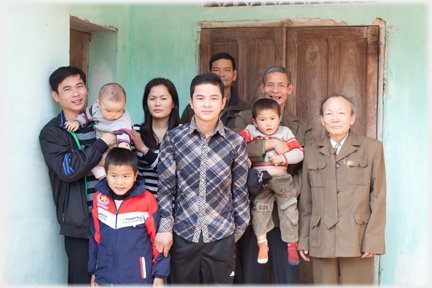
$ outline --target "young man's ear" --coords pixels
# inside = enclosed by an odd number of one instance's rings
[[[52,95],[51,93],[53,99],[57,102],[59,102],[59,98],[58,94],[54,91],[52,91]]]
[[[227,101],[226,97],[222,96],[223,97],[222,100],[222,109],[224,109],[226,104],[226,99]]]
[[[192,98],[190,97],[188,98],[189,102],[189,103],[192,109],[193,109],[193,105]]]

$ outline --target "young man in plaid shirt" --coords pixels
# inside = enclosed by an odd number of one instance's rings
[[[167,132],[161,144],[158,170],[159,178],[158,200],[161,213],[160,225],[155,241],[156,249],[161,253],[171,253],[171,268],[169,282],[179,284],[189,284],[208,283],[229,284],[233,282],[235,266],[235,243],[242,235],[248,226],[250,215],[248,193],[246,184],[248,171],[246,143],[243,137],[224,126],[218,116],[225,104],[224,86],[219,76],[213,73],[204,73],[195,77],[191,84],[189,102],[195,114],[191,122]]]

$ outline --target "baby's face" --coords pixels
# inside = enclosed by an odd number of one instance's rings
[[[99,105],[103,116],[106,119],[110,121],[116,120],[116,119],[120,118],[123,113],[124,108],[125,104],[125,100],[115,101],[105,99],[101,101],[99,101]]]
[[[254,124],[257,128],[260,131],[264,134],[269,136],[274,134],[278,129],[278,128],[280,121],[280,117],[278,114],[276,109],[266,109],[257,113],[256,119],[253,119]]]

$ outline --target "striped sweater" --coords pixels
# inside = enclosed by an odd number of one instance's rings
[[[158,183],[158,176],[157,167],[159,160],[159,151],[160,143],[157,149],[153,150],[149,149],[146,155],[136,150],[136,148],[132,143],[131,149],[136,154],[138,161],[138,167],[139,169],[138,176],[145,179],[145,189],[152,193],[157,199]],[[135,124],[132,128],[139,133],[142,127],[143,123],[138,123],[140,124]]]

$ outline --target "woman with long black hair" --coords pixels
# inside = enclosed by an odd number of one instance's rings
[[[133,144],[132,149],[136,154],[138,159],[139,175],[145,179],[146,190],[151,191],[157,198],[158,176],[157,169],[159,150],[160,144],[166,132],[176,127],[181,123],[179,115],[179,101],[177,91],[174,85],[170,80],[163,78],[156,78],[147,83],[145,88],[143,98],[144,123],[135,124],[133,127],[131,138]]]

